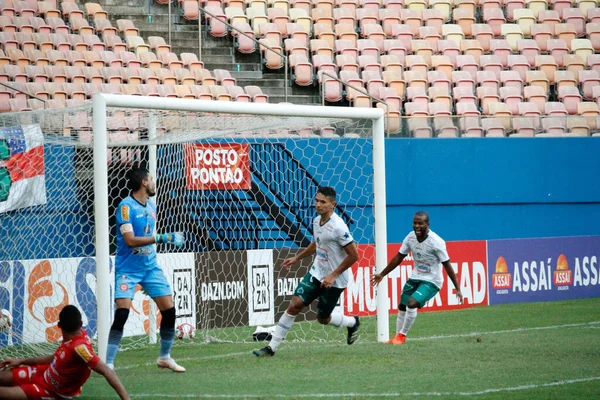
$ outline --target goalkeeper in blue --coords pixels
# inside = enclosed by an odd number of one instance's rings
[[[154,300],[162,315],[160,327],[160,352],[156,366],[178,372],[186,372],[185,368],[177,364],[170,356],[175,334],[176,313],[172,297],[172,289],[158,263],[154,243],[169,243],[179,247],[183,246],[185,240],[183,233],[154,234],[156,219],[156,204],[149,198],[155,196],[156,184],[146,168],[134,167],[127,173],[128,183],[131,194],[120,202],[116,212],[117,237],[117,250],[115,264],[115,296],[116,308],[114,320],[109,335],[106,362],[110,368],[114,368],[114,362],[128,317],[137,284],[141,285],[146,293]]]

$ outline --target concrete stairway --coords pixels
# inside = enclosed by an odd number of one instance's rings
[[[205,25],[202,25],[202,38],[201,59],[209,70],[220,69],[228,70],[237,80],[239,86],[255,85],[260,86],[264,93],[268,95],[270,103],[277,103],[285,101],[284,93],[285,82],[283,69],[275,71],[263,70],[259,51],[249,55],[242,54],[234,50],[232,37],[215,38],[207,34]],[[169,18],[167,5],[160,5],[150,0],[97,0],[109,14],[110,21],[115,27],[117,19],[130,19],[140,31],[140,35],[145,39],[150,36],[163,36],[168,43]],[[197,22],[187,22],[180,17],[178,4],[174,1],[171,6],[172,17],[171,32],[171,41],[172,51],[177,54],[188,52],[198,54],[199,46]],[[288,102],[296,104],[320,104],[319,92],[318,87],[299,87],[291,84],[288,88]],[[78,5],[83,9],[84,1],[79,0]]]

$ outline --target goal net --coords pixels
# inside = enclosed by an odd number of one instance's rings
[[[76,304],[82,312],[85,330],[98,342],[102,353],[114,311],[116,210],[120,201],[129,195],[125,174],[134,165],[146,166],[156,178],[157,233],[185,232],[186,244],[180,248],[166,244],[157,245],[158,262],[173,288],[178,325],[187,322],[196,327],[195,340],[177,343],[199,343],[215,341],[250,342],[257,327],[271,327],[284,312],[297,284],[311,265],[311,257],[287,271],[280,264],[311,243],[315,193],[319,186],[333,186],[338,194],[336,211],[348,224],[357,244],[375,244],[373,138],[377,113],[336,114],[335,108],[260,105],[244,105],[209,102],[120,97],[118,106],[110,106],[111,95],[108,104],[95,110],[91,104],[75,108],[0,115],[0,229],[3,233],[0,249],[0,307],[10,310],[14,318],[12,329],[0,333],[0,356],[27,356],[52,351],[60,334],[57,324],[59,311],[66,304]],[[161,313],[138,286],[120,351],[156,344]],[[316,319],[316,304],[299,317],[287,340],[344,340],[344,331],[309,322]],[[344,312],[346,300],[343,296],[337,310]],[[106,137],[106,146],[98,137]]]

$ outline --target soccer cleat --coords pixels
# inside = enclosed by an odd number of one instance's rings
[[[355,325],[352,327],[348,327],[347,344],[350,345],[354,343],[358,338],[358,330],[360,325],[360,321],[358,316],[355,316]]]
[[[159,357],[157,360],[157,364],[158,368],[165,369],[169,369],[173,371],[174,372],[180,373],[187,372],[185,368],[177,364],[173,358],[169,357],[164,357],[166,358]]]
[[[255,356],[260,357],[270,357],[274,356],[275,352],[269,347],[271,346],[267,346],[258,350],[255,350],[252,352]]]
[[[388,344],[399,345],[404,344],[406,339],[406,335],[402,334],[403,333],[398,333],[395,337],[387,342]]]

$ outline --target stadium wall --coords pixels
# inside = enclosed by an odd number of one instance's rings
[[[388,139],[386,143],[388,243],[400,243],[410,229],[412,214],[422,208],[430,213],[434,230],[447,240],[481,240],[589,235],[600,235],[600,217],[600,187],[597,183],[600,170],[600,140],[572,138],[524,139],[515,140],[495,139]],[[5,246],[0,246],[0,260],[36,258],[30,249],[45,248],[44,257],[83,257],[93,255],[93,233],[88,222],[92,210],[90,193],[77,193],[73,151],[53,151],[52,145],[45,145],[48,205],[17,212],[0,218],[0,231],[10,233],[2,238]],[[353,146],[354,139],[329,140],[316,139],[282,139],[289,151],[321,184],[339,187],[342,181],[346,186],[339,201],[358,226],[372,225],[372,176],[355,176],[352,171],[335,169],[341,157],[350,157],[357,163],[370,163],[370,154],[364,154],[364,146]],[[373,243],[373,237],[367,232],[365,237],[355,235],[356,240],[363,244]],[[9,245],[10,240],[18,240],[29,237],[27,245]],[[21,254],[7,254],[6,249],[18,249]],[[67,232],[61,232],[58,226],[69,227]],[[17,237],[9,232],[19,232]],[[43,246],[31,242],[41,242]]]
[[[516,140],[494,139],[434,139],[430,140],[414,139],[387,140],[386,147],[388,243],[401,242],[411,226],[412,215],[421,208],[431,215],[431,228],[447,240],[465,240],[523,238],[590,235],[600,235],[600,222],[600,186],[598,182],[600,174],[600,140],[555,138],[543,139]]]

